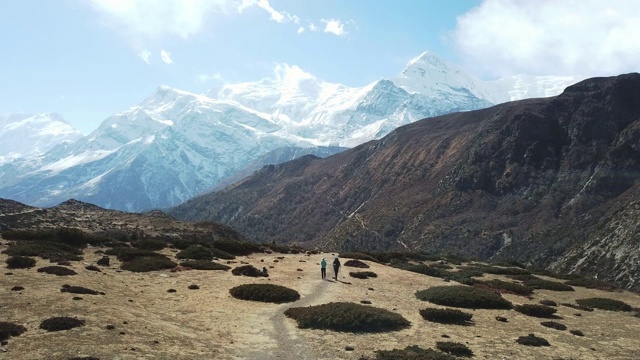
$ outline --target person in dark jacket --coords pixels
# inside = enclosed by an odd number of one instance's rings
[[[338,280],[338,276],[339,270],[341,265],[338,257],[336,256],[333,262],[333,266],[335,275],[335,279],[336,281]]]

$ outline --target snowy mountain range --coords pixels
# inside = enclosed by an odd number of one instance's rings
[[[82,137],[82,134],[76,130],[59,115],[54,113],[44,113],[42,114],[22,114],[0,115],[0,164],[7,163],[19,158],[28,157],[32,158],[42,155],[56,145],[65,142],[73,142]]]
[[[93,203],[107,208],[133,211],[174,206],[213,187],[222,179],[235,175],[257,158],[281,147],[352,146],[381,137],[398,127],[420,119],[452,112],[473,110],[509,100],[555,95],[577,80],[569,77],[535,77],[519,76],[485,83],[455,65],[426,52],[408,63],[406,67],[396,78],[379,80],[363,87],[352,87],[323,81],[295,66],[279,65],[273,77],[254,82],[225,85],[219,92],[200,95],[163,86],[140,104],[106,119],[92,133],[73,142],[60,138],[52,138],[47,152],[13,157],[0,166],[0,197],[10,198],[30,205],[50,206],[71,198]],[[0,149],[11,148],[3,142]]]

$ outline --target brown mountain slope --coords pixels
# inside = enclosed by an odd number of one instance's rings
[[[457,252],[482,258],[506,256],[541,266],[551,266],[603,277],[628,287],[640,287],[637,263],[639,249],[636,234],[635,206],[640,165],[640,74],[634,73],[615,77],[589,79],[570,87],[557,97],[507,103],[483,110],[453,114],[423,120],[400,128],[383,138],[326,159],[306,157],[282,165],[265,167],[254,175],[222,191],[199,197],[172,210],[172,214],[180,219],[221,221],[232,226],[253,240],[311,243],[324,248],[377,250],[402,248]],[[614,249],[601,242],[616,242]],[[618,219],[616,214],[624,214],[624,221]]]
[[[154,211],[143,214],[104,209],[94,205],[74,200],[69,200],[51,208],[40,208],[28,206],[15,201],[0,198],[0,230],[16,230],[57,229],[62,227],[79,229],[92,234],[116,237],[126,236],[166,238],[195,238],[243,241],[244,237],[228,226],[219,223],[205,222],[192,223],[179,221],[160,211]]]

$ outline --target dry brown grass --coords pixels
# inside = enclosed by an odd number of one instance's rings
[[[555,358],[604,359],[629,359],[639,353],[640,320],[631,313],[596,310],[577,317],[575,308],[559,307],[557,314],[569,329],[580,329],[586,336],[580,337],[540,325],[540,320],[509,310],[472,310],[474,325],[465,327],[427,322],[418,312],[427,304],[414,297],[415,292],[432,286],[455,285],[436,278],[401,270],[376,263],[369,264],[378,277],[364,281],[352,281],[345,272],[337,282],[321,280],[319,262],[322,257],[331,258],[330,254],[307,255],[303,254],[287,255],[277,263],[272,262],[279,254],[256,254],[236,259],[260,268],[270,263],[269,278],[234,277],[231,273],[192,270],[173,273],[167,270],[145,273],[118,272],[119,262],[112,258],[113,266],[102,269],[103,273],[88,271],[83,267],[100,259],[94,248],[85,250],[83,262],[73,262],[71,266],[77,273],[72,284],[105,291],[105,296],[85,297],[84,301],[74,301],[59,289],[70,279],[37,273],[35,268],[12,270],[13,276],[0,275],[5,286],[0,287],[3,310],[0,320],[24,325],[29,331],[10,339],[7,353],[0,353],[0,359],[65,359],[78,356],[93,356],[103,359],[136,359],[146,357],[160,359],[269,359],[279,355],[281,359],[296,359],[305,356],[312,359],[359,359],[362,355],[375,359],[375,350],[389,350],[414,345],[434,349],[442,334],[450,335],[449,341],[467,343],[477,359],[551,359]],[[297,328],[295,321],[281,315],[288,307],[317,305],[332,302],[361,302],[365,298],[376,306],[400,314],[411,322],[411,327],[397,332],[378,334],[355,334]],[[285,304],[256,303],[234,299],[228,289],[238,285],[258,282],[285,286],[300,292],[301,301]],[[640,308],[640,296],[626,292],[607,292],[577,287],[575,292],[536,290],[531,299],[509,294],[502,295],[515,304],[534,304],[546,298],[561,303],[583,298],[610,297]],[[54,316],[78,317],[86,321],[83,327],[49,334],[37,326],[44,320]],[[548,340],[552,346],[536,348],[517,345],[515,339],[531,332]],[[28,288],[22,294],[10,291],[11,286],[20,284]],[[506,316],[510,322],[496,322],[495,316]],[[195,283],[201,287],[197,292],[186,288]],[[172,258],[175,253],[170,248],[161,251]],[[106,324],[114,324],[115,331],[104,330]],[[490,275],[482,278],[507,279],[500,275]],[[48,265],[47,261],[38,259],[37,267]],[[354,346],[355,351],[344,351],[346,345]],[[279,348],[278,343],[287,343],[287,348]],[[7,255],[1,254],[0,263],[5,261]],[[178,290],[174,293],[166,292],[169,288]]]

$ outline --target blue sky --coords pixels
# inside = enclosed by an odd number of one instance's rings
[[[0,1],[0,113],[18,113],[57,112],[86,135],[108,116],[140,102],[162,84],[193,92],[202,92],[226,83],[257,80],[270,76],[276,64],[285,63],[298,66],[321,79],[353,86],[362,86],[383,77],[395,76],[410,59],[427,50],[464,67],[480,78],[491,79],[518,73],[545,75],[611,75],[640,70],[640,0],[563,0],[520,1],[516,0],[415,0],[7,0]]]

